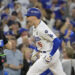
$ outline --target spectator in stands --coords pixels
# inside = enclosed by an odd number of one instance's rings
[[[71,31],[72,30],[68,29],[70,24],[70,20],[67,18],[65,22],[63,22],[61,27],[59,31],[59,38],[61,41],[61,45],[62,49],[67,45],[69,37],[70,37]]]
[[[62,21],[59,19],[58,18],[55,22],[55,23],[52,28],[52,30],[58,37],[59,35],[59,33],[62,26]]]
[[[8,40],[12,39],[10,38],[15,38],[14,33],[13,35],[12,31],[11,31],[4,32],[5,35]]]
[[[28,39],[28,29],[22,28],[19,30],[20,37],[17,39],[17,44],[19,45],[23,43],[24,43],[24,41]]]
[[[18,12],[22,10],[22,7],[20,3],[19,2],[15,2],[14,5],[14,11]]]
[[[23,53],[24,58],[23,61],[23,65],[24,65],[22,69],[22,74],[20,75],[26,75],[27,71],[28,71],[30,66],[32,65],[31,57],[32,53],[31,55],[32,51],[32,50],[28,48],[26,48],[24,47],[22,51]]]
[[[68,1],[68,5],[69,9],[68,7],[69,11],[69,15],[72,16],[72,10],[75,6],[75,0],[70,0]]]
[[[8,6],[6,6],[5,8],[4,6],[3,13],[4,13],[8,15],[10,14],[10,11]]]
[[[72,48],[75,49],[75,41],[73,41],[72,44]],[[74,50],[74,52],[75,52],[75,51]]]
[[[8,71],[8,75],[20,75],[21,73],[21,69],[23,66],[23,55],[16,47],[16,43],[17,45],[16,41],[17,40],[13,38],[12,40],[11,38],[12,48],[11,50],[6,49],[5,51],[4,49],[4,52],[6,55],[7,62],[4,64],[5,70],[7,73]]]
[[[72,48],[66,47],[63,51],[63,55],[64,59],[62,61],[64,72],[68,75],[75,75],[75,57],[73,60],[74,50]]]
[[[20,37],[19,36],[19,32],[20,26],[19,22],[15,21],[17,22],[14,21],[11,25],[11,29],[10,29],[16,38]]]
[[[16,21],[17,21],[17,12],[15,11],[13,11],[11,15],[11,20]]]
[[[22,15],[22,14],[21,10],[19,13],[18,11],[18,20],[21,24],[22,29],[23,28],[26,28],[26,17]]]
[[[5,32],[9,31],[9,28],[7,24],[9,16],[6,14],[2,14],[1,17],[3,24],[3,31]]]
[[[51,11],[53,11],[55,14],[55,19],[59,19],[63,20],[63,16],[65,15],[64,12],[65,14],[64,10],[65,12],[65,6],[62,6],[66,3],[64,1],[60,2],[58,1],[60,0],[52,0],[52,3],[50,7]]]

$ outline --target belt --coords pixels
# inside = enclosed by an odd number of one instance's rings
[[[47,51],[39,51],[37,52],[44,53],[51,52],[49,51],[51,50]]]

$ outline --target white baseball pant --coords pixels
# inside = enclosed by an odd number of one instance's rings
[[[55,75],[66,75],[63,70],[62,65],[60,61],[59,56],[60,55],[59,52],[58,50],[52,58],[51,62],[47,63],[44,58],[47,54],[48,53],[42,53],[41,56],[33,65],[29,70],[27,73],[27,75],[39,75],[48,69],[50,69],[53,73]]]

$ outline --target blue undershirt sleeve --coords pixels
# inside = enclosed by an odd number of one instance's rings
[[[51,56],[53,56],[56,52],[58,49],[60,45],[60,40],[57,38],[56,37],[53,41],[53,47],[50,53]]]

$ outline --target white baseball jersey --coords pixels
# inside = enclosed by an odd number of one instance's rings
[[[43,21],[41,21],[37,28],[33,27],[33,36],[35,37],[37,49],[41,51],[51,51],[51,50],[53,46],[53,41],[55,37],[56,39],[56,36],[48,27]]]
[[[48,55],[50,55],[50,51],[51,51],[53,46],[53,42],[54,38],[56,38],[55,34],[53,33],[43,21],[41,21],[37,28],[34,28],[33,33],[33,34],[35,37],[36,41],[36,45],[38,49],[38,50],[45,51],[49,51],[45,53],[40,53],[40,57],[33,65],[32,67],[31,65],[31,67],[27,73],[27,75],[39,75],[48,69],[50,69],[53,73],[55,75],[66,75],[63,71],[61,63],[59,59],[60,53],[59,55],[59,51],[58,49],[52,58],[52,60],[48,63],[47,61],[46,63],[45,57]],[[36,52],[34,49],[34,53],[32,57],[33,57],[32,60],[34,58],[35,61],[35,58]]]

